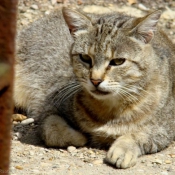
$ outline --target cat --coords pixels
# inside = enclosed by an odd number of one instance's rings
[[[39,121],[39,129],[40,135],[47,147],[66,147],[72,145],[77,147],[87,145],[94,146],[98,148],[109,148],[104,161],[119,168],[128,168],[135,165],[139,156],[146,154],[155,153],[167,147],[175,138],[175,47],[165,34],[157,24],[161,15],[161,11],[155,11],[143,17],[137,18],[114,12],[100,15],[87,14],[65,7],[61,10],[57,10],[50,15],[38,20],[25,29],[20,32],[17,37],[17,50],[16,55],[14,99],[16,108],[21,108],[26,110],[28,117],[32,117]]]

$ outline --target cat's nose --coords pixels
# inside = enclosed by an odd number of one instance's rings
[[[100,79],[91,79],[92,84],[96,87],[103,81]]]

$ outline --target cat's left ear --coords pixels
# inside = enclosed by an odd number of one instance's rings
[[[86,16],[80,13],[75,10],[68,8],[64,7],[62,10],[63,14],[63,16],[68,26],[70,31],[73,36],[74,37],[78,36],[80,33],[84,33],[88,31],[86,30],[91,26],[92,26],[91,20]]]
[[[139,18],[138,21],[137,25],[131,30],[131,34],[132,34],[138,39],[144,42],[145,43],[149,43],[153,37],[154,35],[155,30],[156,32],[156,26],[159,19],[161,15],[161,11],[160,10],[156,10],[158,11],[155,11],[142,18]]]

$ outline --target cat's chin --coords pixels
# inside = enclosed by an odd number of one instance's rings
[[[97,90],[91,90],[91,93],[97,96],[105,96],[110,94],[110,92],[101,91],[96,89]]]

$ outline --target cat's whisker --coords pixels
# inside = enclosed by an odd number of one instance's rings
[[[63,102],[70,98],[70,97],[79,91],[81,89],[77,89],[73,91],[72,91],[61,98],[62,99],[57,100],[55,104],[54,105],[58,108],[61,104]]]
[[[74,94],[81,89],[81,86],[78,84],[74,82],[70,84],[69,84],[61,89],[60,90],[57,95],[56,95],[52,101],[53,101],[55,107],[56,106],[60,106],[61,103],[70,97]]]
[[[59,96],[60,94],[60,96],[57,100],[59,99],[61,103],[63,100],[61,99],[65,99],[67,96],[67,95],[71,94],[76,90],[80,88],[79,86],[74,86],[76,87],[72,87],[69,89],[65,89],[67,90],[63,92],[65,93],[61,93],[61,92],[57,95]]]
[[[128,92],[123,89],[120,89],[120,93],[124,96],[130,101],[132,102],[135,101],[133,102],[138,102],[139,100]]]
[[[142,91],[148,95],[149,95],[153,98],[155,99],[154,95],[149,92],[145,90],[141,87],[136,86],[132,85],[129,85],[127,86],[135,89],[138,89]],[[139,94],[139,95],[139,96],[143,97],[145,96],[140,93]]]
[[[63,94],[68,90],[76,86],[80,86],[80,85],[74,82],[72,83],[66,85],[68,86],[65,86],[59,90],[57,94],[52,100],[54,103],[55,98],[56,100],[59,95],[60,97],[60,94]]]
[[[60,91],[57,95],[58,98],[57,99],[54,103],[54,107],[55,106],[59,107],[61,104],[63,102],[79,91],[81,90],[81,86],[78,84],[74,84],[74,86],[72,85],[68,87],[70,88],[66,87],[61,90],[63,91]]]

